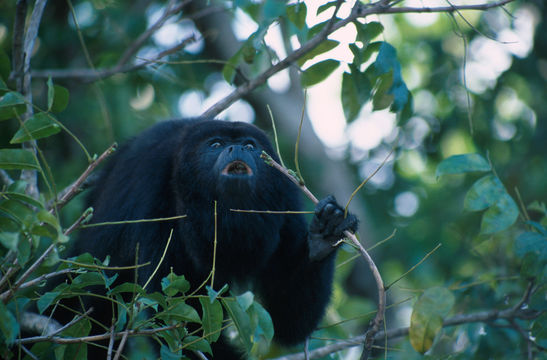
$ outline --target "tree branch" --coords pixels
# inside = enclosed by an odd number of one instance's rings
[[[295,50],[288,55],[284,59],[273,65],[261,74],[239,86],[231,93],[213,105],[201,115],[205,117],[214,117],[238,100],[266,82],[272,76],[288,67],[297,60],[312,50],[327,38],[327,36],[344,26],[360,18],[364,18],[370,15],[419,12],[427,13],[438,12],[451,12],[459,10],[485,10],[501,6],[516,0],[505,0],[493,3],[488,3],[473,5],[468,5],[441,7],[424,7],[420,8],[404,7],[393,7],[394,4],[387,6],[386,1],[382,0],[369,5],[358,1],[347,18],[339,20],[331,26],[327,26],[315,36],[299,48]]]
[[[41,19],[47,0],[36,0],[26,32],[24,29],[24,17],[26,14],[26,1],[21,1],[17,2],[16,19],[14,26],[14,60],[13,69],[17,77],[16,85],[17,89],[26,99],[26,111],[23,121],[29,118],[33,115],[31,85],[30,62]],[[39,192],[37,182],[37,170],[21,170],[20,178],[27,183],[26,194],[34,198],[38,198]],[[31,151],[36,155],[36,142],[34,140],[23,143],[22,147]],[[22,41],[23,35],[24,32],[24,41]]]
[[[172,4],[172,1],[169,2],[164,12],[160,18],[149,28],[138,37],[123,54],[117,64],[115,68],[120,68],[128,62],[130,58],[134,56],[142,46],[156,31],[162,27],[167,20],[177,13],[181,11],[184,6],[188,4],[192,0],[186,0],[176,4]]]
[[[175,329],[184,326],[184,323],[179,323],[158,328],[138,330],[128,330],[112,334],[110,331],[102,334],[75,338],[67,338],[56,336],[40,336],[18,339],[14,341],[14,345],[23,344],[27,344],[47,341],[58,344],[63,344],[86,343],[109,339],[112,337],[116,339],[122,338],[127,332],[127,336],[131,337],[136,336],[150,336],[160,332]]]
[[[117,143],[114,143],[97,158],[97,159],[90,163],[86,170],[82,173],[78,179],[68,187],[61,191],[56,202],[47,204],[50,209],[50,213],[55,206],[58,210],[62,207],[75,196],[80,193],[83,189],[82,185],[89,176],[99,164],[100,164],[109,156],[115,151],[117,147]]]

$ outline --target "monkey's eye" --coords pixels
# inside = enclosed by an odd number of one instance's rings
[[[247,150],[254,150],[255,147],[254,144],[250,143],[248,143],[244,145],[244,149]]]
[[[218,141],[213,141],[215,142],[211,142],[209,146],[212,148],[219,148],[222,144]]]

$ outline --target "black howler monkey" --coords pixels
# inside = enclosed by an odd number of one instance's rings
[[[215,288],[228,283],[233,290],[253,290],[272,317],[276,341],[282,344],[295,344],[303,341],[315,328],[322,317],[330,297],[334,267],[335,249],[332,245],[343,236],[343,230],[356,231],[357,221],[353,215],[344,216],[344,212],[331,195],[319,202],[309,228],[302,215],[233,212],[229,209],[274,210],[301,210],[300,190],[278,171],[264,163],[260,156],[263,150],[277,159],[271,144],[264,133],[254,126],[238,122],[196,119],[168,121],[157,124],[121,148],[107,164],[89,196],[89,205],[94,208],[93,222],[117,221],[167,217],[184,214],[188,216],[180,220],[94,227],[83,230],[73,249],[72,254],[87,252],[100,259],[110,255],[112,265],[122,266],[135,264],[135,248],[139,242],[138,261],[152,264],[139,270],[139,281],[145,282],[160,259],[170,233],[174,229],[168,252],[150,290],[158,290],[160,281],[172,269],[177,274],[183,274],[195,287],[207,277],[212,265],[214,230],[213,203],[217,200],[217,247]],[[213,355],[218,359],[234,359],[242,357],[222,340],[213,345]]]

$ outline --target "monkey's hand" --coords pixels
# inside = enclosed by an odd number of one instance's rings
[[[354,233],[358,227],[358,219],[353,215],[348,213],[344,218],[344,208],[337,203],[333,195],[329,195],[317,203],[315,210],[315,214],[310,224],[308,239],[309,253],[310,260],[315,261],[322,260],[336,249],[335,244],[344,237],[343,232],[347,230]]]

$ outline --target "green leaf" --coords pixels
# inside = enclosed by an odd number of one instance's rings
[[[538,256],[542,260],[547,260],[547,237],[537,233],[533,232],[524,232],[518,236],[515,242],[514,246],[514,250],[517,257],[522,258],[528,253],[532,253]]]
[[[40,314],[41,314],[56,300],[57,296],[61,294],[61,292],[59,291],[53,291],[51,292],[47,292],[38,298],[37,303],[37,307]]]
[[[53,112],[57,113],[61,112],[68,106],[69,100],[69,91],[65,88],[62,86],[58,85],[54,85],[54,97],[52,105],[50,109]]]
[[[378,53],[383,43],[384,42],[373,42],[361,50],[360,61],[358,64],[359,65],[363,63],[368,61],[372,56],[374,53]]]
[[[19,332],[19,325],[15,317],[4,304],[1,300],[0,302],[0,330],[6,343],[11,344],[16,338]]]
[[[299,29],[301,29],[307,24],[305,23],[307,12],[307,8],[304,2],[297,2],[299,3],[287,6],[286,10],[288,19]]]
[[[397,59],[397,53],[394,47],[389,44],[385,42],[381,42],[378,54],[374,64],[377,74],[380,75],[385,74],[391,72],[399,72],[400,77],[400,65]],[[393,77],[396,78],[396,76]]]
[[[48,112],[60,112],[64,110],[68,104],[69,98],[69,93],[67,89],[59,85],[53,84],[51,77],[47,80],[48,94]]]
[[[7,92],[0,100],[0,120],[4,120],[19,116],[26,111],[25,99],[22,95],[16,92]]]
[[[414,305],[411,317],[411,323],[409,331],[410,342],[412,346],[417,352],[424,353],[430,349],[437,335],[442,329],[443,318],[446,316],[454,305],[455,299],[451,291],[441,287],[435,287],[426,290]]]
[[[286,13],[285,12],[286,3],[285,1],[273,0],[266,0],[263,7],[263,14],[266,21],[268,23],[281,16]]]
[[[309,87],[318,83],[324,80],[333,72],[339,67],[339,61],[329,59],[313,65],[307,69],[302,73],[301,80],[303,87]]]
[[[442,328],[442,318],[438,315],[421,313],[413,311],[411,318],[411,323],[409,331],[409,337],[412,347],[419,353],[423,354],[429,350],[432,346],[435,338]]]
[[[389,72],[378,77],[378,80],[376,86],[376,90],[374,94],[372,99],[373,107],[373,111],[376,111],[386,109],[393,103],[394,96],[388,93],[393,83],[392,72]]]
[[[534,320],[531,331],[531,335],[535,338],[535,342],[542,347],[547,347],[547,313],[544,313]]]
[[[302,67],[304,63],[309,60],[314,58],[316,56],[324,53],[331,50],[340,44],[338,43],[340,42],[333,40],[327,39],[323,41],[322,41],[319,45],[309,52],[307,53],[299,59],[298,58],[297,64]]]
[[[228,284],[226,284],[218,291],[215,290],[209,286],[206,286],[207,293],[210,301],[212,303],[221,295],[226,292],[229,288]]]
[[[464,208],[469,211],[481,211],[499,202],[506,193],[506,191],[500,180],[495,176],[490,174],[476,181],[466,195],[464,201]]]
[[[36,218],[35,214],[33,210],[27,206],[17,201],[13,200],[7,200],[0,202],[0,212],[3,212],[19,223],[21,226],[26,227],[32,226]]]
[[[163,278],[161,282],[162,290],[166,295],[170,296],[174,296],[178,293],[184,293],[190,289],[190,285],[183,275],[175,275],[174,273],[170,273],[169,275]]]
[[[211,303],[208,298],[201,298],[199,299],[201,304],[203,312],[202,319],[203,332],[205,337],[210,343],[217,341],[221,333],[222,324],[223,320],[223,313],[222,306],[218,300],[215,300]]]
[[[372,87],[367,77],[359,71],[357,67],[350,65],[351,73],[343,73],[341,96],[344,113],[347,121],[350,122],[356,118],[364,104],[369,100],[372,89]]]
[[[34,140],[50,136],[57,133],[61,131],[61,127],[50,117],[53,115],[49,115],[45,113],[37,113],[22,124],[20,129],[18,130],[10,141],[13,144],[20,143],[34,139]]]
[[[242,51],[243,47],[235,53],[228,61],[224,66],[222,72],[222,74],[225,80],[230,84],[232,84],[235,78],[237,67],[242,59]]]
[[[79,275],[75,278],[73,280],[69,287],[72,289],[78,289],[83,288],[87,286],[98,285],[104,285],[104,278],[99,273],[95,272],[88,272]]]
[[[382,24],[378,22],[372,22],[363,24],[356,21],[355,23],[357,30],[357,40],[362,42],[364,46],[367,46],[370,42],[372,40],[378,36],[383,32],[384,28]]]
[[[519,213],[518,207],[512,198],[506,193],[505,193],[498,202],[497,202],[488,209],[483,216],[481,224],[481,234],[492,234],[506,229],[512,225],[517,220]]]
[[[164,344],[162,344],[160,350],[160,359],[165,360],[178,360],[182,358],[182,350],[171,351],[169,347]]]
[[[404,109],[406,104],[409,102],[410,93],[405,83],[401,81],[393,83],[392,87],[387,92],[393,96],[393,102],[390,109],[391,112],[398,112]]]
[[[233,299],[223,298],[221,301],[229,316],[232,320],[239,334],[239,338],[243,345],[243,346],[247,353],[250,353],[253,345],[251,339],[253,332],[249,315],[242,309],[238,302]]]
[[[31,253],[31,242],[28,237],[22,239],[22,241],[19,241],[16,252],[17,254],[17,258],[19,265],[23,266],[26,264],[30,257]]]
[[[212,350],[209,343],[204,339],[197,336],[186,336],[183,340],[182,344],[184,349],[185,348],[191,350],[200,351],[205,353],[212,354]]]
[[[6,249],[14,251],[17,251],[18,243],[19,245],[20,236],[19,232],[5,232],[5,231],[0,233],[0,242]]]
[[[495,175],[488,175],[476,181],[465,196],[464,204],[465,210],[476,211],[483,210],[489,208],[484,214],[482,218],[481,229],[481,234],[491,234],[506,229],[514,223],[517,219],[519,212],[517,205],[511,196],[508,194],[500,180]]]
[[[44,209],[44,204],[40,201],[33,198],[23,193],[16,192],[12,192],[8,191],[1,194],[6,198],[16,200],[22,203],[35,207],[39,209]]]
[[[336,5],[337,3],[337,1],[335,0],[336,1],[331,1],[324,4],[318,7],[316,14],[317,15],[318,15],[323,12]]]
[[[133,283],[128,282],[118,285],[109,291],[108,294],[111,295],[125,293],[134,293],[139,294],[145,296],[146,292],[140,285]]]
[[[448,174],[459,174],[469,172],[483,172],[490,171],[491,167],[489,163],[480,155],[475,153],[469,154],[463,154],[450,156],[450,157],[443,160],[438,166],[436,172],[436,176],[438,179],[441,175]]]
[[[80,337],[88,336],[91,330],[91,322],[87,319],[82,319],[62,332],[61,334],[65,337],[77,338]],[[62,359],[71,359],[84,360],[88,359],[87,348],[87,344],[69,344],[64,350]]]
[[[58,219],[56,216],[45,210],[42,210],[37,213],[37,218],[42,222],[49,224],[55,228],[56,229],[60,230],[60,224]]]
[[[378,110],[387,108],[391,104],[391,112],[398,112],[404,109],[410,98],[410,94],[407,87],[402,78],[401,66],[397,58],[397,54],[395,48],[386,42],[381,42],[378,54],[373,67],[380,81],[377,92],[373,98],[373,109]],[[384,77],[388,74],[392,75],[388,77]]]
[[[251,355],[254,355],[258,358],[262,358],[268,353],[270,344],[274,335],[274,329],[271,317],[267,311],[257,302],[253,302],[252,306],[248,310],[251,321],[251,327],[255,329],[252,337],[253,347],[251,351]]]
[[[528,304],[532,309],[539,311],[546,311],[547,309],[547,302],[545,298],[547,293],[547,284],[539,287],[531,294]],[[547,271],[547,268],[546,270],[543,271]]]
[[[194,308],[187,304],[180,301],[173,306],[171,306],[165,312],[158,315],[158,318],[168,321],[174,320],[177,321],[185,321],[200,324],[201,320],[197,312]]]

